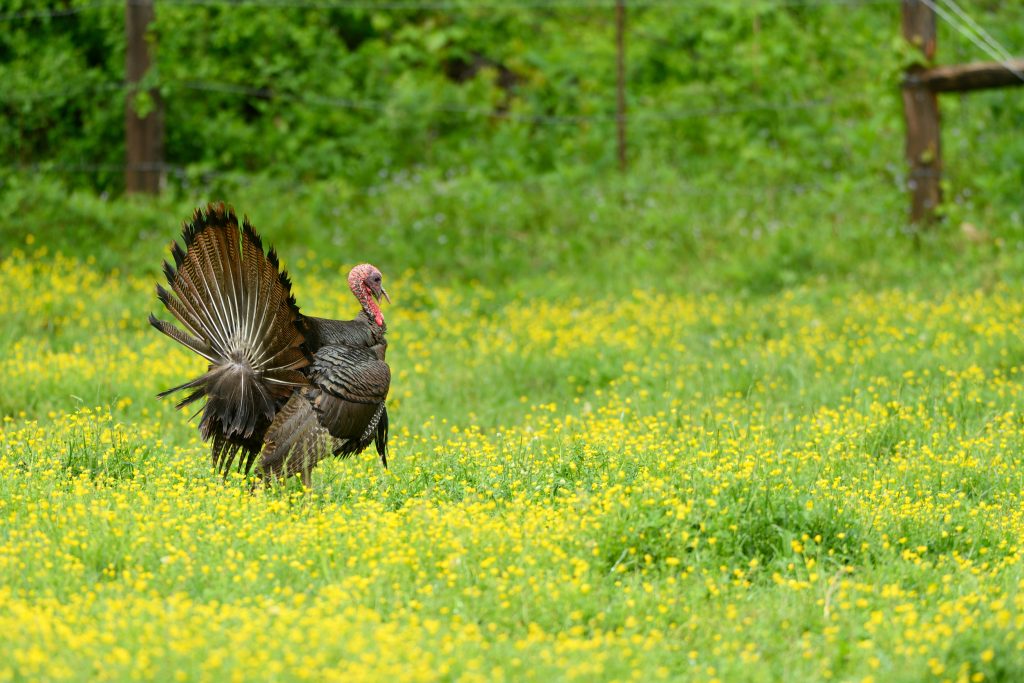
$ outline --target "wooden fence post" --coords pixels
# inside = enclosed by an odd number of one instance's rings
[[[928,66],[917,64],[908,68],[902,88],[906,126],[906,154],[910,167],[909,186],[912,196],[910,220],[915,223],[934,221],[936,210],[941,201],[940,181],[942,168],[940,134],[940,119],[937,95],[933,90],[920,82],[918,75],[926,70]],[[920,49],[929,66],[936,55],[936,16],[931,7],[921,0],[902,0],[902,29],[904,38]]]
[[[125,139],[126,143],[125,188],[127,193],[144,192],[154,194],[159,193],[163,179],[163,154],[164,120],[163,104],[158,92],[154,90],[149,91],[153,107],[145,116],[140,117],[135,108],[138,86],[151,65],[151,55],[146,42],[146,31],[155,17],[154,0],[126,0],[125,15],[126,37],[126,74]]]
[[[616,0],[616,38],[617,60],[616,64],[617,78],[617,107],[616,112],[617,134],[617,148],[618,162],[620,171],[625,172],[627,165],[626,122],[625,65],[625,0]]]

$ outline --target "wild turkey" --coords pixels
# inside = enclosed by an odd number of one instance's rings
[[[204,440],[212,440],[212,460],[216,470],[227,473],[238,458],[237,468],[248,474],[259,455],[259,469],[266,480],[300,473],[308,486],[310,469],[330,452],[341,457],[361,452],[373,441],[383,464],[387,468],[388,417],[385,402],[390,383],[390,367],[385,363],[386,325],[378,303],[382,296],[389,301],[379,269],[367,263],[352,268],[347,284],[363,308],[356,318],[347,322],[302,315],[291,293],[291,282],[272,247],[265,255],[260,237],[245,217],[240,230],[234,210],[212,203],[183,225],[183,246],[172,244],[173,266],[164,261],[164,272],[171,291],[157,284],[157,297],[186,330],[149,315],[153,327],[210,361],[206,374],[161,393],[160,397],[185,389],[192,391],[176,405],[179,409],[205,397],[199,429]]]

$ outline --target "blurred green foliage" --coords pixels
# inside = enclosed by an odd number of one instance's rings
[[[682,0],[629,7],[627,33],[630,173],[624,181],[615,172],[615,60],[613,3],[438,0],[336,2],[334,8],[189,0],[159,0],[152,31],[156,65],[147,78],[166,103],[166,162],[177,168],[166,195],[148,208],[105,203],[123,188],[124,3],[114,0],[69,0],[56,7],[42,0],[0,0],[0,228],[9,247],[23,231],[47,232],[49,245],[73,251],[95,244],[131,261],[119,244],[152,234],[167,236],[168,225],[136,222],[172,211],[178,221],[199,201],[227,197],[286,240],[316,237],[340,248],[377,249],[410,266],[428,266],[440,255],[467,277],[513,273],[603,258],[617,245],[633,249],[624,263],[667,273],[673,258],[701,259],[721,254],[754,236],[772,245],[773,255],[741,269],[754,288],[776,288],[829,262],[828,252],[852,246],[828,241],[862,231],[870,253],[872,235],[903,231],[903,128],[899,84],[903,68],[916,56],[900,37],[898,3],[772,0]],[[1013,246],[1023,233],[1020,194],[1024,181],[1024,90],[1007,89],[942,98],[947,214],[954,226],[969,220]],[[964,7],[1011,50],[1024,44],[1024,3],[971,0]],[[939,35],[939,61],[951,63],[986,57],[943,23]],[[280,224],[299,201],[304,212],[291,229]],[[785,225],[805,225],[795,238]]]
[[[167,162],[202,172],[238,170],[302,178],[346,177],[359,183],[409,167],[435,167],[454,175],[477,170],[491,177],[521,177],[577,165],[602,169],[614,166],[614,12],[609,3],[442,2],[350,3],[331,9],[239,3],[160,0],[150,38],[155,46],[156,67],[148,78],[167,101]],[[843,169],[884,173],[900,157],[899,74],[910,55],[900,39],[896,3],[779,2],[775,0],[692,0],[639,6],[629,10],[627,34],[631,153],[698,173],[708,170],[808,176]],[[118,165],[123,158],[124,3],[71,0],[59,7],[82,10],[70,16],[36,16],[54,7],[44,0],[3,0],[0,39],[0,156],[17,164]],[[1018,2],[968,2],[980,20],[1010,45],[1024,43],[1024,8]],[[1020,124],[1021,107],[991,106],[972,112],[973,126]],[[117,172],[78,179],[101,188],[118,188]],[[939,55],[950,58],[962,37],[943,35]]]

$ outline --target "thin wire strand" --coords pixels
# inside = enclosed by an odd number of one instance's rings
[[[1004,66],[1022,81],[1024,81],[1024,75],[1018,70],[1013,67],[1013,63],[1014,55],[998,41],[994,38],[979,24],[975,22],[974,18],[953,0],[945,0],[945,3],[962,19],[998,54],[1004,59]]]
[[[394,112],[409,108],[397,103],[379,100],[340,98],[239,84],[194,80],[190,81],[165,81],[157,86],[179,87],[196,91],[235,94],[250,98],[269,100],[285,96],[309,104],[342,109],[382,112]],[[640,119],[670,121],[766,111],[788,111],[835,108],[842,105],[861,103],[867,99],[863,94],[839,98],[827,97],[779,102],[765,101],[721,105],[679,110],[634,109],[631,121]],[[439,104],[431,107],[418,107],[409,114],[424,114],[449,113],[489,119],[519,121],[555,125],[570,125],[591,122],[615,121],[615,113],[599,114],[534,114],[493,110],[479,107],[448,104]],[[26,93],[0,93],[0,102],[40,101],[71,96],[81,96],[131,88],[130,83],[111,81],[95,85]]]
[[[667,110],[636,109],[632,121],[643,119],[669,121],[765,111],[786,111],[828,108],[866,101],[864,94],[843,98],[822,98],[782,102],[756,102],[744,104],[716,106],[673,111]],[[391,112],[403,109],[402,105],[378,100],[357,100],[316,95],[305,95],[245,85],[204,81],[186,81],[167,85],[178,85],[187,89],[210,92],[218,92],[268,100],[283,96],[293,97],[305,103],[343,109]],[[519,121],[555,125],[570,125],[591,122],[608,122],[617,120],[615,113],[584,115],[554,115],[496,111],[477,107],[444,104],[426,108],[418,108],[409,114],[450,113],[482,118]]]
[[[972,29],[998,54],[1006,61],[1012,60],[1013,56],[994,38],[968,14],[953,0],[943,0],[946,5],[963,21]]]
[[[1015,68],[1010,61],[1003,58],[982,40],[962,24],[951,14],[942,7],[937,5],[931,0],[921,0],[921,2],[931,9],[958,32],[969,40],[986,54],[1008,71],[1022,81],[1024,81],[1024,74]]]
[[[380,2],[369,0],[161,0],[161,4],[168,6],[257,7],[266,7],[364,10],[373,11],[459,10],[486,9],[594,9],[599,8],[614,9],[616,0],[512,0],[505,2],[490,0],[475,1],[443,0],[392,0]],[[847,6],[889,4],[893,0],[774,0],[767,9],[778,7],[794,7]],[[650,7],[717,6],[721,0],[628,0],[627,5],[631,7]]]
[[[488,0],[481,2],[461,2],[457,0],[394,0],[379,2],[368,0],[159,0],[162,6],[239,8],[250,7],[276,8],[360,10],[371,11],[396,11],[498,9],[581,9],[615,8],[615,0],[511,0],[507,2]],[[71,17],[92,10],[122,5],[121,0],[107,0],[62,9],[32,10],[0,14],[0,21],[12,21]],[[768,8],[789,7],[852,6],[886,4],[893,0],[776,0]],[[627,0],[630,7],[716,6],[719,0]]]
[[[62,9],[28,11],[0,14],[0,21],[11,21],[44,18],[60,18],[73,16],[84,12],[106,7],[120,6],[122,3],[118,0],[109,0],[104,2],[96,2],[84,5],[75,6]]]
[[[59,98],[71,95],[78,96],[116,90],[122,90],[128,88],[128,83],[111,81],[105,83],[101,83],[90,86],[85,84],[79,87],[74,87],[57,90],[26,92],[0,93],[0,102],[33,102]]]
[[[0,166],[0,174],[33,174],[99,175],[106,173],[120,174],[127,170],[140,171],[157,171],[171,174],[184,181],[194,177],[202,186],[207,187],[217,180],[242,185],[265,184],[277,190],[293,190],[299,192],[309,190],[310,182],[283,177],[274,177],[237,171],[191,169],[181,165],[165,163],[136,164],[132,165],[101,163],[62,164],[56,163],[32,163]],[[681,194],[697,198],[727,195],[734,196],[797,195],[823,191],[830,187],[844,185],[860,186],[883,184],[899,187],[899,183],[873,177],[852,180],[845,175],[837,173],[823,180],[756,185],[746,180],[740,181],[733,178],[725,178],[715,182],[714,188],[700,182],[673,187],[672,195]],[[546,185],[545,179],[529,178],[491,179],[490,184],[499,188],[513,188],[534,189]],[[458,184],[458,178],[434,180],[435,186],[449,188]],[[366,188],[367,193],[378,194],[387,190],[387,184]],[[638,202],[644,195],[642,191],[628,190]],[[323,178],[316,182],[330,183],[333,179]]]
[[[589,0],[585,2],[574,0],[512,0],[508,2],[483,1],[479,2],[461,2],[454,0],[419,1],[415,0],[393,0],[382,2],[376,2],[369,0],[163,0],[163,4],[169,6],[235,8],[257,7],[264,8],[334,9],[343,10],[390,11],[453,10],[492,9],[586,9],[614,7],[614,0]],[[679,3],[679,0],[633,0],[639,6],[670,5]]]

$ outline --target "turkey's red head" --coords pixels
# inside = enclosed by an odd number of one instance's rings
[[[348,280],[349,287],[361,304],[366,312],[371,315],[379,326],[384,326],[384,319],[378,303],[383,296],[390,304],[390,299],[382,284],[382,274],[376,267],[370,264],[361,264],[354,267],[349,273]]]

